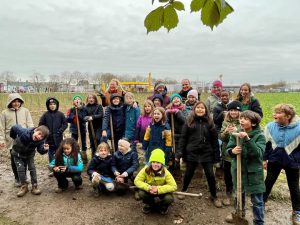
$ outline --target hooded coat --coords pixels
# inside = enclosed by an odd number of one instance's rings
[[[13,94],[9,94],[7,101],[6,107],[8,107],[6,109],[2,111],[1,117],[0,128],[0,143],[5,143],[7,148],[7,149],[11,149],[13,141],[10,136],[10,131],[12,127],[12,126],[17,124],[23,127],[24,128],[34,127],[33,121],[29,111],[27,108],[23,107],[24,103],[24,101],[20,94],[16,93],[11,93]],[[19,109],[15,110],[16,109],[12,108],[11,103],[18,98],[21,102],[21,105]]]
[[[56,146],[58,147],[60,143],[63,139],[63,133],[66,129],[67,128],[67,124],[65,116],[62,112],[59,111],[59,101],[54,97],[48,97],[46,101],[46,105],[47,111],[41,117],[39,121],[39,126],[44,125],[48,127],[49,131],[49,135],[46,141],[50,145]],[[56,108],[54,111],[50,110],[49,105],[51,100],[55,102],[56,104]]]

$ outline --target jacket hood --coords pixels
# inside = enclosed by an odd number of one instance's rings
[[[7,104],[7,108],[12,108],[11,105],[12,101],[17,100],[15,99],[19,99],[21,102],[21,107],[24,103],[24,100],[21,96],[20,94],[16,93],[11,93],[13,94],[9,94],[8,97]]]
[[[49,109],[49,106],[51,102],[55,102],[57,107],[56,108],[54,111],[58,111],[59,107],[59,102],[56,97],[48,97],[46,101],[46,107],[48,111],[52,111]]]

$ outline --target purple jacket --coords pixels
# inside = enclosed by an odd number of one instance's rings
[[[145,133],[146,131],[146,129],[151,122],[152,121],[152,117],[150,115],[146,115],[142,116],[143,115],[139,116],[138,120],[137,120],[135,136],[135,140],[136,140],[141,143],[143,142]]]

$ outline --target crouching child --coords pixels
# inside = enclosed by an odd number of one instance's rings
[[[95,197],[99,197],[100,191],[108,190],[107,191],[111,192],[115,190],[115,187],[113,178],[114,176],[112,170],[112,157],[109,150],[109,146],[107,143],[103,142],[98,145],[96,152],[94,156],[91,160],[88,166],[87,171],[88,174],[92,183],[93,188]]]
[[[54,175],[58,182],[58,186],[55,190],[56,193],[60,193],[68,188],[69,184],[67,178],[70,177],[74,183],[75,189],[80,189],[82,183],[82,179],[81,174],[83,170],[83,161],[80,154],[79,149],[80,148],[77,142],[74,138],[66,138],[61,142],[59,147],[56,152],[55,159],[49,164],[50,170],[54,171]]]
[[[31,193],[35,195],[40,195],[42,190],[38,189],[37,181],[37,177],[34,159],[36,149],[41,155],[47,153],[49,149],[49,145],[45,144],[44,140],[48,137],[49,133],[49,129],[45,126],[40,126],[36,128],[23,128],[19,125],[14,125],[11,129],[10,134],[10,138],[14,139],[12,149],[12,155],[17,168],[18,177],[20,178],[21,187],[17,195],[19,197],[23,197],[28,191],[28,184],[26,181],[26,164],[28,167],[29,172],[30,170],[31,182],[32,186]]]
[[[139,197],[142,199],[144,204],[143,211],[146,214],[157,208],[162,215],[167,214],[169,207],[174,200],[173,194],[172,193],[177,189],[177,185],[172,175],[165,167],[165,156],[164,152],[160,149],[153,150],[149,159],[149,165],[144,167],[138,174],[135,179],[134,182],[138,190]]]
[[[138,169],[139,165],[137,152],[131,149],[130,146],[130,142],[126,139],[120,139],[118,143],[118,151],[115,152],[113,158],[112,165],[112,169],[115,176],[116,184],[116,192],[121,195],[126,193],[127,192],[129,188],[128,181],[129,179],[133,181],[133,173]]]

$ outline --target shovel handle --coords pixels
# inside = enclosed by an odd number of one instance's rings
[[[242,211],[242,182],[241,165],[241,153],[239,154],[237,154],[237,186],[237,207],[238,213],[241,213]],[[236,142],[237,146],[240,146],[240,140],[239,136],[236,136]]]

